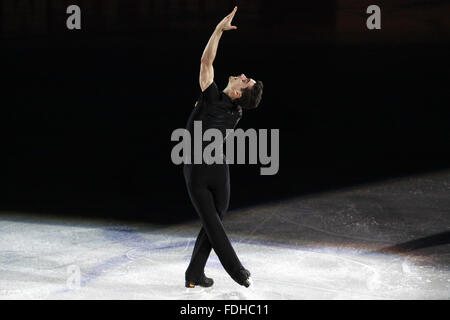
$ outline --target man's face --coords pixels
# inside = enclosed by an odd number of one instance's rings
[[[242,90],[246,88],[251,88],[256,82],[254,79],[248,78],[243,74],[242,74],[238,76],[230,76],[229,79],[229,85],[232,90],[235,91],[238,96],[242,95]]]

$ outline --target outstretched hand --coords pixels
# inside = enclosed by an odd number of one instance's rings
[[[223,19],[217,26],[216,28],[221,31],[225,31],[238,29],[237,28],[237,26],[235,26],[231,25],[231,23],[237,10],[237,6],[235,6],[232,12],[224,18]]]

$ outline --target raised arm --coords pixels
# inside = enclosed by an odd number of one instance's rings
[[[213,82],[214,78],[214,74],[213,63],[216,56],[219,41],[222,35],[223,31],[233,30],[238,28],[236,26],[232,26],[231,23],[237,10],[237,7],[235,7],[232,12],[228,15],[217,25],[206,46],[203,52],[201,59],[200,71],[199,82],[202,92]]]

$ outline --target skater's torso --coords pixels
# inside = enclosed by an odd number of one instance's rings
[[[212,81],[212,84],[205,90],[201,93],[196,106],[191,113],[187,123],[186,128],[190,133],[192,138],[194,135],[194,121],[202,121],[202,131],[213,128],[220,130],[225,141],[226,133],[226,129],[234,129],[236,125],[242,116],[242,108],[232,102],[231,98],[223,92],[218,90],[216,83]]]

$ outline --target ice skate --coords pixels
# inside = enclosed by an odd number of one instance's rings
[[[214,283],[213,279],[207,277],[203,274],[200,279],[201,280],[196,281],[192,281],[186,280],[185,283],[185,287],[188,288],[195,288],[196,286],[205,287],[211,287]]]
[[[247,288],[252,284],[251,277],[250,279],[251,274],[250,271],[244,268],[241,268],[239,271],[237,276],[232,278],[241,285],[246,287]]]

